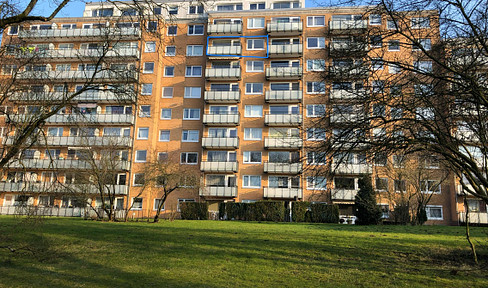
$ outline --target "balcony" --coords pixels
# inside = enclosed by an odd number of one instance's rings
[[[89,91],[83,92],[70,99],[70,102],[83,102],[114,103],[135,103],[135,92],[127,90],[127,91],[119,93],[115,93],[112,91]],[[73,92],[69,92],[65,93],[61,92],[20,92],[16,93],[9,97],[9,100],[15,102],[22,102],[24,103],[44,101],[65,101],[71,97],[72,97]]]
[[[49,146],[53,147],[68,146],[86,147],[99,146],[108,146],[125,147],[130,148],[132,145],[132,138],[128,137],[107,136],[99,137],[90,137],[68,136],[49,136],[45,137],[40,137],[34,141],[30,142],[30,141],[26,142],[35,146]],[[10,136],[5,140],[5,145],[11,145],[14,143],[15,137]]]
[[[365,115],[360,113],[353,113],[347,114],[343,113],[345,114],[332,114],[330,117],[330,123],[333,124],[350,124],[355,122],[364,121],[365,119]]]
[[[232,35],[241,34],[242,32],[242,23],[237,23],[239,24],[233,23],[220,23],[216,24],[208,24],[207,28],[207,32],[209,35],[218,34],[223,34]]]
[[[302,44],[292,44],[274,45],[270,44],[272,45],[269,45],[269,57],[272,58],[280,58],[301,57],[303,50]]]
[[[22,80],[30,80],[54,82],[64,82],[68,81],[77,82],[85,82],[89,81],[98,82],[104,82],[108,81],[112,82],[136,82],[138,79],[138,75],[137,71],[127,70],[116,71],[112,70],[103,70],[99,71],[28,71],[17,73],[17,79]]]
[[[363,79],[369,77],[369,71],[367,67],[363,66],[356,65],[353,65],[349,66],[330,66],[327,74],[328,78],[341,80],[342,79]]]
[[[266,70],[266,79],[269,80],[297,80],[302,78],[303,72],[302,68],[303,67],[300,66],[296,67],[267,67]]]
[[[206,137],[202,138],[202,147],[208,149],[237,149],[239,146],[239,139],[237,138],[233,138],[213,137]]]
[[[204,100],[208,103],[236,103],[240,102],[240,91],[205,91],[204,96]]]
[[[331,189],[331,197],[332,201],[338,200],[341,201],[354,201],[357,193],[357,190],[339,189]]]
[[[331,42],[329,45],[329,55],[332,56],[340,56],[338,57],[351,56],[357,54],[363,55],[363,54],[367,53],[368,49],[368,47],[366,43],[360,42],[353,42],[349,41],[347,42]]]
[[[92,125],[104,124],[107,125],[130,125],[134,124],[134,115],[130,114],[56,114],[46,119],[45,123],[52,124],[63,124],[70,125],[78,123],[88,123]],[[13,115],[11,119],[14,123],[17,122],[26,122],[31,120],[39,116],[36,114],[33,115],[29,114],[19,114],[17,115]]]
[[[469,218],[469,223],[474,224],[488,224],[488,213],[486,212],[469,212],[468,216]],[[466,220],[466,213],[464,212],[459,212],[458,217],[459,221],[464,223]]]
[[[301,173],[302,169],[302,163],[278,163],[270,162],[266,161],[265,163],[264,161],[264,171],[265,173],[278,174],[296,174]]]
[[[362,89],[358,89],[360,90],[330,90],[329,96],[331,100],[349,100],[360,99],[364,99],[366,95],[366,91]]]
[[[293,199],[302,199],[303,197],[303,193],[301,188],[275,188],[265,187],[264,190],[264,198],[272,198]]]
[[[90,184],[72,184],[50,183],[35,183],[31,182],[9,183],[4,183],[0,183],[0,192],[12,192],[35,193],[55,193],[72,194],[76,193],[91,194],[100,194],[99,190],[94,185]],[[128,185],[108,185],[109,188],[106,190],[110,189],[110,193],[114,193],[117,195],[128,195]]]
[[[297,35],[301,35],[303,30],[303,23],[301,22],[289,23],[269,22],[271,23],[267,23],[267,29],[268,35],[273,36]]]
[[[140,53],[138,48],[112,48],[107,50],[101,49],[68,49],[46,50],[42,50],[37,52],[29,53],[21,53],[16,56],[22,58],[48,59],[51,61],[69,61],[85,59],[91,59],[96,60],[102,57],[106,60],[110,58],[120,59],[121,56],[125,60],[131,59],[135,60],[140,58]]]
[[[265,125],[270,126],[297,126],[301,124],[302,122],[302,115],[298,114],[266,114],[265,117]]]
[[[303,145],[303,140],[299,137],[266,137],[264,147],[267,149],[298,149],[302,147]]]
[[[240,115],[237,113],[231,113],[227,114],[204,114],[203,117],[203,124],[211,126],[214,125],[226,125],[235,126],[239,125],[239,121]]]
[[[331,20],[333,21],[329,21],[329,33],[334,34],[340,34],[357,33],[364,32],[365,28],[366,30],[368,26],[367,20]]]
[[[207,68],[205,72],[205,76],[207,80],[240,80],[241,78],[241,69],[239,68]]]
[[[302,101],[303,96],[303,92],[300,90],[288,90],[276,91],[268,90],[265,94],[265,101],[269,103],[298,103]]]
[[[337,174],[368,174],[372,172],[372,166],[368,164],[348,164],[342,163],[334,167],[333,165],[332,169],[336,169],[333,171]]]
[[[236,197],[237,195],[237,187],[220,187],[208,186],[204,186],[204,187],[200,189],[199,195],[201,196],[214,197]]]
[[[238,46],[208,46],[207,49],[207,53],[210,59],[211,58],[222,58],[235,57],[239,57],[242,53],[242,49],[240,45]]]
[[[78,40],[96,40],[98,41],[105,38],[123,40],[139,39],[141,36],[141,32],[140,28],[92,28],[88,29],[60,29],[38,30],[27,30],[19,31],[18,37],[21,39],[29,39],[30,41],[43,42],[51,42],[55,39],[61,39],[64,41],[80,39]]]
[[[8,164],[8,168],[27,169],[45,169],[49,170],[68,169],[78,169],[83,170],[92,169],[96,167],[100,166],[100,161],[96,160],[92,163],[83,160],[73,159],[25,159],[21,160],[17,160]],[[130,165],[129,161],[120,160],[115,163],[111,163],[110,170],[129,170]]]
[[[213,172],[230,173],[237,172],[238,166],[238,162],[234,161],[235,162],[218,162],[202,161],[201,164],[201,171],[204,172]]]

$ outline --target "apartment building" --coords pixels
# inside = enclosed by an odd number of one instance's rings
[[[261,2],[215,1],[204,6],[178,2],[163,8],[153,7],[152,12],[167,19],[164,23],[156,20],[141,24],[160,32],[161,39],[145,34],[139,23],[130,20],[137,12],[88,3],[82,18],[57,18],[50,24],[28,23],[22,29],[11,27],[2,40],[5,46],[9,40],[18,38],[28,44],[43,48],[43,65],[21,73],[20,80],[36,83],[31,90],[56,91],[58,83],[68,83],[70,91],[76,91],[76,85],[89,75],[86,63],[78,65],[80,53],[88,49],[99,47],[101,41],[100,28],[113,29],[102,41],[117,36],[113,64],[124,65],[124,85],[132,85],[137,96],[122,100],[107,93],[86,96],[61,114],[54,115],[44,124],[53,151],[44,151],[42,147],[32,147],[23,156],[22,164],[11,163],[0,187],[0,207],[11,207],[23,202],[51,207],[68,208],[77,206],[60,191],[38,193],[41,184],[55,178],[67,185],[73,183],[78,169],[82,170],[84,163],[76,152],[98,145],[115,147],[120,155],[120,163],[116,165],[117,191],[116,209],[131,206],[130,217],[153,216],[162,193],[156,189],[142,189],[141,181],[147,162],[172,156],[202,181],[198,187],[181,189],[168,197],[163,212],[167,216],[179,209],[179,203],[189,201],[208,201],[211,211],[218,211],[218,203],[225,201],[250,202],[264,199],[337,203],[343,216],[353,215],[354,198],[358,190],[358,179],[364,174],[371,174],[375,188],[382,194],[379,200],[388,218],[393,207],[389,194],[408,185],[384,167],[386,162],[374,160],[359,148],[342,156],[345,160],[330,174],[331,164],[338,155],[327,155],[314,148],[344,127],[344,117],[350,120],[359,116],[362,103],[355,92],[374,87],[374,81],[368,71],[359,68],[345,72],[344,67],[352,63],[360,63],[372,44],[364,41],[371,29],[389,31],[393,25],[386,15],[376,14],[364,15],[364,7],[349,8],[304,8],[304,1],[265,1]],[[433,192],[426,188],[425,193],[435,193],[427,208],[429,224],[454,224],[459,221],[455,177],[450,174]],[[439,42],[436,12],[427,10],[418,29],[428,31],[429,43]],[[414,59],[414,52],[395,46],[397,39],[379,39],[385,47],[384,57],[404,57]],[[20,98],[9,99],[17,117],[23,117],[37,105]],[[99,139],[117,138],[117,142],[77,140],[80,122],[84,123],[84,133]],[[39,71],[53,74],[55,80],[38,87]],[[100,78],[100,85],[114,85],[117,78],[108,74]],[[380,77],[388,77],[394,67],[381,67]],[[433,159],[430,170],[445,172]],[[100,200],[93,194],[90,206],[100,206]],[[320,126],[315,123],[325,115],[331,115]],[[4,145],[7,150],[10,136],[4,137]],[[131,67],[138,67],[139,73],[131,74]],[[50,164],[54,154],[56,165]],[[410,22],[420,23],[416,17]]]

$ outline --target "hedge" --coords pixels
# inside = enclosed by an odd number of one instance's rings
[[[208,203],[204,202],[182,202],[180,204],[181,218],[185,220],[208,220]]]
[[[307,212],[308,212],[310,204],[310,202],[293,202],[292,205],[292,221],[295,222],[305,222],[306,220],[306,216],[309,216]]]
[[[338,223],[339,221],[339,209],[338,205],[330,205],[323,203],[316,203],[310,205],[310,217],[311,222],[318,223]]]

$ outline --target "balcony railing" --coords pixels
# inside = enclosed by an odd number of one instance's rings
[[[132,125],[134,122],[134,115],[130,114],[58,114],[50,117],[46,119],[46,123],[64,124],[85,123],[95,124],[118,125]],[[19,114],[17,115],[13,115],[11,118],[13,122],[25,122],[30,121],[36,117],[38,117],[35,113],[34,115],[28,114]]]
[[[208,125],[233,125],[231,126],[239,125],[239,114],[237,113],[231,113],[227,114],[204,114],[203,117],[203,124]]]
[[[218,162],[202,161],[201,164],[201,171],[204,172],[225,172],[229,173],[233,172],[237,172],[238,167],[238,163],[236,161],[232,162]]]
[[[24,159],[20,160],[16,160],[8,164],[9,168],[16,168],[39,169],[55,170],[58,169],[81,169],[79,170],[93,169],[100,166],[100,161],[96,160],[92,162],[84,161],[86,160],[68,159]],[[128,170],[130,166],[129,161],[121,160],[111,164],[110,169],[115,170]]]
[[[267,67],[266,70],[266,78],[269,80],[276,80],[295,79],[301,79],[302,75],[303,75],[303,71],[301,66],[296,66],[298,67]]]
[[[354,201],[357,193],[357,190],[339,189],[332,189],[331,192],[331,199],[334,200],[339,200]]]
[[[241,76],[241,69],[239,68],[207,68],[205,72],[205,77],[209,80],[240,80]]]
[[[138,74],[137,71],[127,70],[116,71],[112,70],[103,70],[101,71],[27,71],[21,72],[17,74],[17,79],[22,80],[33,80],[54,82],[59,81],[65,82],[66,81],[79,81],[85,82],[89,80],[98,81],[123,82],[136,82],[138,78]]]
[[[203,138],[202,139],[202,147],[205,148],[212,148],[231,149],[237,149],[239,146],[239,139],[237,138],[212,137],[205,137]]]
[[[336,169],[333,171],[337,174],[366,174],[371,173],[372,167],[371,165],[367,164],[348,164],[342,163],[336,166],[333,165],[332,169]]]
[[[367,20],[333,20],[329,21],[329,31],[332,32],[347,32],[353,30],[362,30],[367,28],[368,27]]]
[[[270,162],[266,161],[265,163],[264,161],[264,172],[266,173],[287,174],[296,174],[301,173],[302,169],[302,163],[280,163]]]
[[[300,137],[296,136],[298,137],[266,137],[264,146],[268,149],[297,149],[302,147],[303,145],[303,141]]]
[[[68,136],[48,136],[46,137],[39,137],[34,141],[29,141],[26,143],[38,146],[87,146],[104,146],[127,147],[132,147],[132,138],[128,137],[111,136],[95,137]],[[15,137],[9,136],[6,140],[5,145],[11,145],[14,143]]]
[[[208,46],[207,54],[209,54],[209,56],[217,56],[221,55],[222,57],[226,57],[233,56],[237,57],[242,54],[242,49],[240,45],[238,46]]]
[[[76,193],[91,194],[98,194],[100,193],[96,187],[92,184],[72,184],[50,183],[36,183],[32,182],[10,183],[2,182],[4,183],[0,183],[0,192],[13,192],[36,193],[57,193],[72,194]],[[108,185],[104,188],[111,193],[115,193],[117,195],[128,195],[128,185]]]
[[[298,114],[266,114],[265,117],[265,125],[270,126],[296,126],[301,124],[302,122],[302,115]]]
[[[112,48],[104,50],[105,49],[67,49],[47,50],[43,50],[31,53],[21,53],[16,56],[22,58],[32,58],[49,59],[53,61],[57,59],[60,61],[75,60],[86,58],[92,58],[97,59],[103,56],[105,58],[116,57],[131,58],[138,59],[140,55],[139,49],[134,47],[135,48]]]
[[[300,20],[300,22],[288,23],[273,22],[267,23],[267,31],[269,35],[299,35],[302,33],[303,29],[303,24]]]
[[[53,39],[65,38],[69,38],[71,39],[80,37],[85,39],[89,38],[98,39],[102,39],[105,37],[112,39],[137,39],[141,37],[141,28],[92,28],[90,29],[60,29],[38,30],[26,30],[20,31],[18,37],[22,39],[30,39],[40,41],[53,41]]]
[[[269,57],[297,57],[301,56],[303,52],[303,48],[301,43],[299,44],[291,44],[275,45],[271,44],[269,47]]]
[[[366,78],[369,76],[369,72],[368,68],[364,66],[352,65],[350,66],[330,66],[328,72],[328,77],[333,78],[341,79],[346,78]]]
[[[488,224],[488,212],[469,212],[468,216],[469,218],[469,223],[474,224]],[[465,222],[466,220],[466,213],[464,212],[459,212],[458,217],[459,221],[461,222]]]
[[[368,47],[366,43],[360,42],[331,42],[329,45],[329,51],[330,55],[336,55],[340,56],[345,54],[358,53],[364,53],[368,51]]]
[[[344,100],[361,99],[365,97],[365,90],[361,89],[357,90],[343,90],[333,89],[335,90],[330,90],[330,99],[335,100]]]
[[[87,101],[94,102],[132,103],[135,102],[135,92],[127,91],[119,93],[115,93],[112,91],[89,91],[83,92],[72,98],[71,102]],[[53,101],[65,101],[71,97],[72,97],[73,92],[69,92],[65,93],[61,92],[19,92],[21,93],[16,93],[9,97],[10,101],[24,102]]]
[[[240,102],[240,91],[205,91],[204,98],[204,100],[208,103],[236,103]]]
[[[237,195],[237,187],[221,187],[209,186],[205,186],[200,189],[200,193],[199,194],[200,196],[219,197],[236,197]]]
[[[296,198],[299,199],[303,198],[303,192],[301,188],[275,188],[265,187],[264,190],[264,197],[267,198],[277,198],[288,199],[292,199]]]
[[[279,91],[267,90],[265,94],[265,100],[266,102],[277,103],[297,103],[302,101],[303,96],[303,92],[300,90],[283,90]]]
[[[330,117],[330,123],[346,123],[344,124],[351,123],[361,121],[362,121],[365,119],[365,115],[360,113],[352,113],[348,114],[344,113],[345,114],[332,114]]]
[[[208,24],[207,31],[208,34],[241,34],[242,32],[242,23],[219,23],[217,24]]]

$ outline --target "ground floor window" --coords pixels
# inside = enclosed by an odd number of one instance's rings
[[[438,205],[427,205],[426,208],[427,219],[430,220],[443,220],[443,215],[442,206]]]

